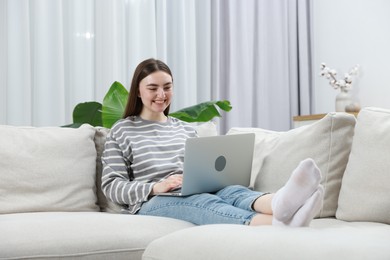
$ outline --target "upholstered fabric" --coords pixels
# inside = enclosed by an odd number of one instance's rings
[[[246,132],[254,132],[256,136],[252,172],[252,184],[255,190],[266,192],[274,192],[284,185],[293,171],[301,160],[309,157],[314,159],[322,173],[322,183],[325,189],[325,194],[323,207],[317,217],[331,217],[335,215],[341,181],[348,159],[354,131],[354,127],[356,120],[354,116],[346,113],[329,113],[322,119],[310,125],[304,126],[284,132],[278,132],[255,128],[232,128],[227,134],[238,134]]]
[[[155,239],[175,231],[194,226],[187,222],[165,218],[96,212],[42,212],[40,213],[29,213],[7,214],[0,215],[0,259],[94,259],[141,259],[142,254],[147,245]]]
[[[95,182],[96,178],[95,169],[96,152],[94,142],[95,129],[88,125],[84,125],[77,129],[56,127],[22,127],[0,126],[0,143],[2,147],[0,151],[0,213],[59,211],[96,211],[100,209],[96,206],[97,199]]]
[[[375,108],[366,108],[359,112],[349,161],[344,176],[342,183],[339,200],[339,206],[337,210],[337,218],[349,221],[372,221],[390,224],[390,110]]]
[[[268,226],[261,226],[255,227],[235,225],[218,225],[200,226],[182,230],[168,235],[152,242],[145,251],[143,260],[199,260],[213,260],[217,259],[230,260],[243,259],[247,260],[270,259],[295,259],[306,260],[351,259],[357,260],[390,259],[390,250],[388,242],[390,238],[390,225],[363,222],[348,223],[332,219],[315,219],[310,228],[295,228]]]
[[[214,136],[218,135],[217,127],[215,123],[211,121],[205,123],[197,124],[194,126],[197,132],[198,136],[202,137],[209,136]]]
[[[96,205],[95,182],[97,186],[100,207],[107,211],[116,211],[105,199],[100,189],[101,160],[100,156],[108,129],[84,126],[79,129],[10,127],[0,126],[0,216],[0,259],[142,259],[146,260],[179,259],[225,259],[390,259],[390,226],[383,212],[388,213],[388,170],[389,125],[389,111],[378,109],[363,109],[359,117],[350,160],[348,161],[355,121],[353,116],[342,113],[332,113],[314,124],[285,132],[274,132],[261,129],[235,128],[230,133],[256,132],[256,143],[252,185],[257,189],[272,190],[282,186],[300,160],[306,157],[315,159],[323,173],[322,182],[326,188],[325,204],[321,216],[330,215],[337,205],[340,185],[344,170],[348,162],[339,201],[340,206],[337,216],[347,220],[370,220],[374,222],[351,222],[326,218],[315,219],[309,228],[293,228],[269,226],[251,227],[240,225],[215,225],[195,226],[190,223],[168,218],[99,212],[49,212],[54,211],[74,211],[99,210]],[[9,212],[21,212],[25,211],[43,211],[37,212],[3,214]],[[95,181],[95,170],[98,177]]]
[[[101,187],[102,167],[102,163],[101,158],[104,148],[104,144],[106,140],[106,137],[110,130],[110,129],[102,127],[96,127],[96,133],[94,139],[95,144],[97,153],[96,162],[96,182],[97,192],[98,204],[100,208],[101,212],[102,211],[113,213],[120,213],[121,211],[121,207],[107,199],[104,194]]]

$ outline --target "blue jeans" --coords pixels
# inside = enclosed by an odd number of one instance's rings
[[[155,196],[143,204],[138,214],[143,215],[147,215],[167,217],[188,221],[197,225],[214,224],[243,224],[248,225],[252,219],[257,213],[253,210],[252,206],[255,200],[265,194],[263,193],[254,191],[242,186],[236,185],[229,186],[213,194],[206,193],[193,195],[185,197],[163,196]]]

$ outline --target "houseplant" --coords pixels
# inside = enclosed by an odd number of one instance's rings
[[[73,111],[73,123],[65,126],[68,127],[72,127],[76,128],[85,123],[95,126],[102,126],[110,129],[114,123],[122,117],[127,102],[128,92],[124,86],[119,82],[115,81],[111,86],[104,98],[102,103],[94,101],[80,103],[76,105]],[[196,105],[184,108],[169,114],[171,116],[186,122],[207,122],[215,117],[219,117],[221,116],[217,108],[218,107],[222,110],[227,112],[231,110],[232,106],[228,100],[223,100],[221,101],[213,101],[203,102]]]

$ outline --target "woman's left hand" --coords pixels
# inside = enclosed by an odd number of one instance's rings
[[[175,189],[181,186],[182,184],[182,178],[183,180],[182,174],[176,174],[172,175],[160,182],[155,184],[153,187],[152,195],[159,193],[167,192],[173,189]]]

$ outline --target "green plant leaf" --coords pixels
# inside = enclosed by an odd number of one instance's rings
[[[230,111],[232,108],[229,101],[224,100],[222,101],[211,101],[200,103],[196,105],[184,108],[170,114],[170,116],[177,118],[183,121],[190,122],[207,122],[216,117],[221,117],[221,116],[216,107],[217,105],[221,109],[225,111]]]
[[[218,101],[217,100],[216,105],[219,107],[223,110],[227,112],[229,112],[232,108],[230,101],[226,100],[221,100],[223,101]]]
[[[115,81],[111,86],[109,90],[105,96],[103,100],[102,111],[102,116],[103,126],[107,128],[111,128],[113,124],[121,118],[124,112],[126,106],[128,95],[129,94],[125,87],[119,82]]]
[[[98,102],[88,102],[80,103],[74,108],[73,115],[73,124],[64,125],[63,127],[72,127],[76,128],[85,123],[88,123],[94,126],[103,126],[109,128],[123,116],[129,94],[125,87],[119,82],[115,81],[111,86],[105,96],[102,104]],[[217,107],[227,112],[231,110],[232,106],[228,100],[223,100],[221,101],[211,101],[205,102],[179,110],[170,114],[172,116],[187,122],[207,122],[217,116],[221,117]]]
[[[88,102],[80,103],[76,105],[73,111],[73,124],[67,125],[67,127],[71,127],[76,128],[85,123],[87,123],[93,126],[102,126],[102,104],[98,102],[92,101]]]

